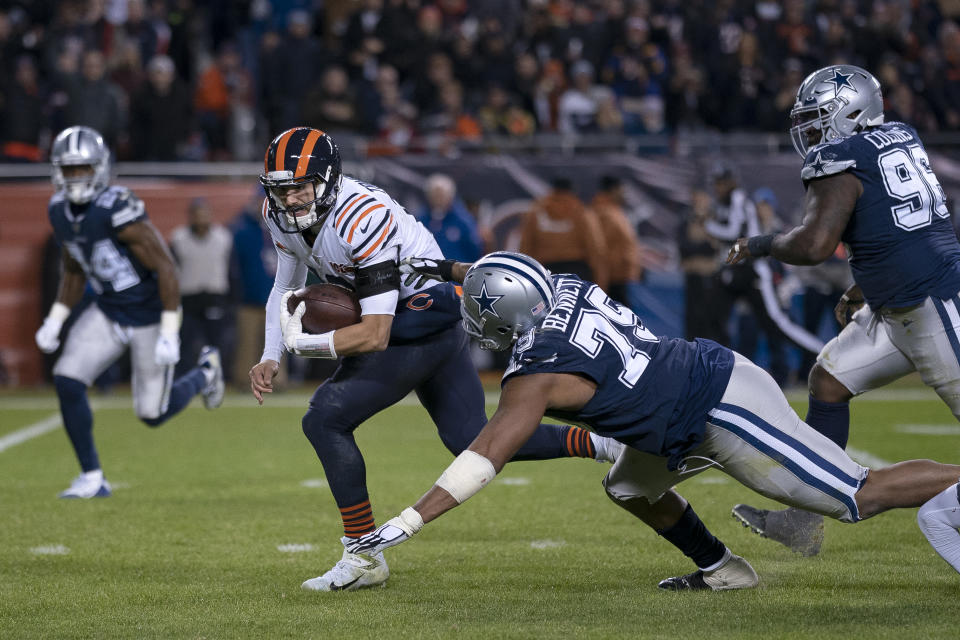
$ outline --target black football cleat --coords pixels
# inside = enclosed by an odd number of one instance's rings
[[[824,537],[824,519],[822,515],[791,507],[783,510],[775,511],[755,508],[744,504],[738,504],[732,510],[732,515],[746,527],[761,536],[778,542],[805,557],[812,557],[819,553]]]

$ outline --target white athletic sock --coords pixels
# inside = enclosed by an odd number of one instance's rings
[[[919,509],[917,519],[920,528],[930,543],[940,556],[956,570],[960,572],[960,508],[960,485],[953,485],[928,501]]]
[[[104,476],[101,468],[82,473],[85,480],[95,481],[102,482]]]
[[[615,462],[621,453],[625,445],[616,440],[590,432],[589,435],[595,451],[595,459],[599,462]]]
[[[711,565],[707,567],[698,567],[706,573],[717,570],[724,565],[731,559],[733,554],[729,549],[725,547],[725,551],[721,559]]]

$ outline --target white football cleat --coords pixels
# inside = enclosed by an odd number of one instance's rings
[[[659,589],[674,591],[705,590],[717,591],[755,588],[759,583],[759,578],[752,566],[745,559],[726,550],[723,563],[718,567],[710,571],[697,570],[696,572],[682,576],[672,577],[661,581],[658,585]]]
[[[112,493],[109,483],[105,479],[100,469],[82,473],[73,480],[70,487],[59,494],[59,498],[76,499],[87,499],[97,497],[109,497]]]
[[[384,583],[389,578],[389,570],[382,552],[372,555],[352,554],[345,549],[342,558],[326,573],[318,577],[310,579],[302,583],[301,588],[310,591],[346,591],[369,587]]]
[[[203,347],[198,358],[198,365],[203,370],[207,380],[207,384],[201,391],[205,408],[212,410],[218,408],[223,402],[225,387],[221,358],[218,348],[207,345]]]

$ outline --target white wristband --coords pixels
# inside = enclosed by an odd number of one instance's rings
[[[402,511],[398,517],[403,526],[401,527],[407,535],[412,536],[419,532],[422,528],[424,524],[422,517],[413,507],[408,507]]]
[[[54,302],[49,311],[47,318],[56,323],[62,325],[70,315],[70,307],[60,302]]]
[[[464,450],[446,469],[435,484],[449,493],[459,504],[471,497],[490,482],[496,476],[496,471],[491,461],[483,456],[472,451]]]
[[[179,333],[181,322],[181,312],[179,309],[174,311],[168,310],[162,311],[160,317],[160,333],[164,335],[173,335]]]
[[[300,334],[295,338],[294,343],[295,347],[294,352],[300,355],[311,357],[326,359],[335,359],[338,357],[335,350],[333,338],[335,331],[330,331],[325,333],[313,335],[309,334]]]

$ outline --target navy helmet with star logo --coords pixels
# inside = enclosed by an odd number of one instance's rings
[[[461,312],[465,331],[478,340],[481,348],[500,351],[510,348],[520,335],[537,326],[547,315],[553,307],[555,299],[555,290],[550,274],[539,262],[524,254],[504,251],[487,254],[471,266],[464,279]]]
[[[851,65],[834,65],[817,70],[810,74],[799,87],[794,105],[791,111],[791,136],[794,147],[800,155],[805,157],[810,149],[816,145],[852,135],[869,127],[882,124],[884,120],[883,105],[879,81],[871,74],[862,68]]]

